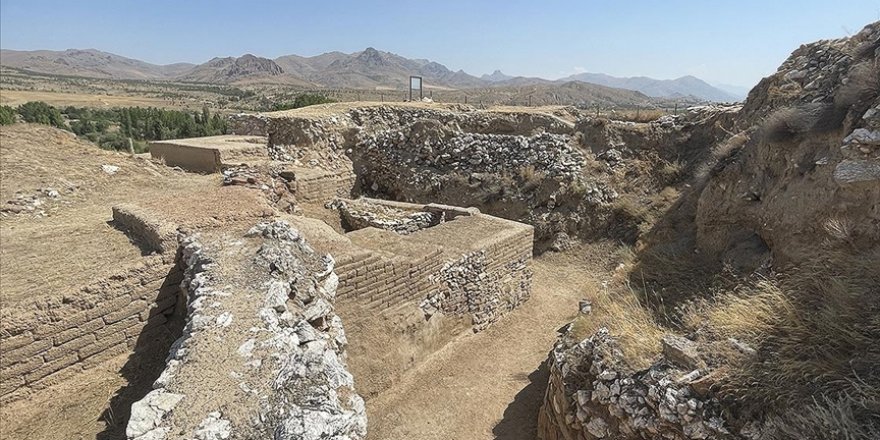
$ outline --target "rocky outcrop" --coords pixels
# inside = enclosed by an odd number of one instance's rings
[[[828,352],[827,347],[809,338],[830,339],[874,331],[867,318],[847,316],[835,308],[836,294],[866,310],[876,310],[876,289],[860,288],[859,283],[872,284],[870,271],[842,271],[824,279],[821,271],[854,261],[874,261],[880,244],[880,21],[849,38],[802,45],[777,71],[754,88],[732,126],[740,129],[709,150],[712,167],[694,178],[693,185],[650,234],[629,281],[644,281],[653,259],[662,258],[666,272],[647,280],[649,290],[668,311],[690,300],[705,300],[699,287],[688,291],[686,283],[704,281],[697,272],[725,268],[724,276],[740,281],[757,272],[780,281],[807,272],[822,284],[840,283],[840,291],[816,289],[808,282],[793,283],[780,293],[796,317],[773,316],[772,329],[761,331],[761,338],[772,338],[790,331],[790,320],[819,315],[834,321],[835,331],[814,329],[814,321],[805,320],[807,338],[770,342],[762,341],[754,347],[732,338],[713,341],[697,330],[687,337],[669,335],[659,341],[663,352],[645,369],[630,369],[614,337],[603,329],[581,340],[568,331],[559,340],[550,357],[551,378],[539,418],[539,435],[544,440],[590,439],[869,438],[876,436],[876,419],[850,415],[876,408],[876,397],[834,406],[836,399],[863,388],[875,389],[875,380],[858,368],[860,362],[868,362],[870,342],[838,341],[848,348],[834,351],[842,367],[825,371],[804,364],[795,372],[777,373],[802,360],[803,353]],[[808,408],[794,408],[778,394],[745,412],[755,394],[748,387],[763,388],[772,383],[804,393]],[[621,133],[621,124],[594,124],[592,139],[608,139],[604,154],[621,145],[639,145]],[[749,359],[743,366],[722,355],[703,359],[711,343]],[[736,374],[746,382],[724,388]],[[829,387],[827,381],[859,385]]]
[[[614,166],[624,160],[638,159],[648,153],[656,154],[659,158],[671,162],[679,161],[689,168],[683,172],[692,172],[694,166],[706,160],[711,152],[710,146],[728,137],[730,132],[737,131],[737,117],[742,107],[741,105],[712,105],[687,108],[680,113],[663,116],[654,121],[641,123],[589,117],[578,121],[575,128],[578,142],[598,157],[603,158]]]
[[[333,305],[338,279],[334,272],[333,258],[317,256],[298,232],[282,220],[258,224],[243,236],[230,233],[202,233],[188,237],[182,244],[187,267],[184,286],[188,293],[188,316],[183,335],[170,350],[166,368],[154,384],[154,390],[133,405],[126,433],[129,439],[250,439],[254,438],[355,440],[365,437],[366,423],[363,401],[354,390],[353,381],[345,366],[345,336],[340,318],[333,313]]]
[[[738,267],[752,268],[771,259],[777,267],[801,262],[821,246],[827,252],[838,248],[850,252],[852,246],[861,251],[880,245],[880,123],[880,23],[873,23],[851,38],[813,43],[797,49],[775,74],[763,80],[750,94],[742,115],[744,124],[755,124],[742,134],[742,147],[730,150],[713,172],[699,196],[696,215],[697,243],[702,252]]]

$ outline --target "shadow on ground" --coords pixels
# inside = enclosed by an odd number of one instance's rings
[[[129,358],[120,370],[119,374],[126,379],[126,384],[117,390],[109,401],[106,408],[99,418],[105,422],[105,429],[96,435],[96,440],[117,440],[126,438],[125,430],[129,420],[132,404],[141,399],[152,390],[152,384],[159,376],[165,367],[165,361],[171,346],[177,338],[181,335],[184,324],[182,307],[179,303],[173,315],[168,317],[168,322],[163,325],[148,329],[140,334],[132,353]]]
[[[549,367],[546,358],[538,368],[528,375],[529,384],[517,393],[514,399],[505,410],[502,419],[493,429],[493,434],[497,440],[535,440],[537,435],[537,423],[538,415],[549,379]]]

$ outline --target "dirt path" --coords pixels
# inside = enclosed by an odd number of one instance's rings
[[[449,344],[423,364],[406,373],[399,383],[367,403],[369,440],[469,440],[492,439],[515,440],[535,438],[537,415],[548,377],[545,360],[557,335],[556,330],[574,318],[579,299],[592,296],[596,284],[585,264],[574,255],[585,250],[580,249],[567,254],[548,255],[535,260],[532,298],[528,302],[482,333],[466,335]]]

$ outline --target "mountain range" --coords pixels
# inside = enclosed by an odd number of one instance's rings
[[[463,89],[565,85],[575,81],[640,92],[650,97],[661,98],[694,98],[710,101],[737,101],[740,97],[692,76],[687,76],[673,80],[660,80],[644,77],[620,78],[602,74],[582,73],[557,80],[509,76],[497,70],[491,74],[478,77],[468,74],[462,70],[454,71],[437,62],[425,59],[411,59],[371,48],[353,53],[332,52],[310,57],[287,55],[270,59],[248,54],[238,57],[215,58],[201,64],[180,63],[165,65],[157,65],[93,49],[56,51],[40,50],[34,51],[0,50],[0,65],[40,73],[113,79],[166,80],[221,84],[279,84],[306,87],[318,87],[356,89],[400,89],[405,87],[407,76],[418,75],[424,78],[426,88],[443,89]]]

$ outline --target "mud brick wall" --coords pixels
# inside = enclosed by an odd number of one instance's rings
[[[340,170],[336,172],[330,172],[302,177],[298,175],[295,182],[294,189],[295,196],[300,200],[307,201],[323,201],[330,200],[336,197],[349,197],[354,186],[356,177],[350,170]]]
[[[182,279],[182,272],[172,258],[157,256],[146,258],[141,262],[110,277],[100,280],[64,297],[64,301],[18,304],[2,309],[3,328],[0,332],[0,403],[24,398],[30,391],[46,388],[73,377],[84,370],[94,367],[118,355],[131,351],[140,338],[149,338],[152,332],[170,331],[166,324],[181,298],[179,285]]]
[[[529,298],[531,287],[531,261],[534,231],[532,227],[514,222],[478,214],[480,231],[487,233],[484,239],[474,241],[470,236],[456,233],[458,228],[470,228],[475,222],[455,220],[405,236],[397,236],[402,241],[426,244],[424,254],[410,255],[391,255],[387,253],[393,246],[390,242],[383,246],[384,253],[367,250],[345,255],[337,255],[336,272],[340,279],[338,295],[341,301],[353,301],[371,311],[379,313],[408,305],[418,304],[427,299],[446,314],[456,316],[470,316],[475,330],[481,330]],[[435,234],[433,228],[446,230]]]
[[[177,166],[189,171],[207,173],[215,173],[220,171],[222,164],[220,150],[209,148],[201,148],[177,144],[172,141],[156,141],[150,143],[150,154],[153,159],[161,161],[170,167]]]
[[[379,312],[407,304],[415,305],[438,287],[431,282],[430,276],[440,270],[444,263],[443,253],[439,248],[421,257],[413,258],[398,256],[390,258],[371,251],[341,256],[337,262],[336,272],[340,280],[337,296],[341,301],[355,301],[369,310]]]

